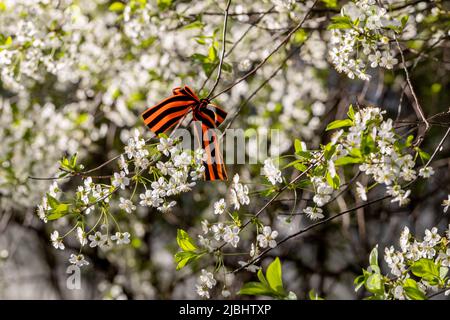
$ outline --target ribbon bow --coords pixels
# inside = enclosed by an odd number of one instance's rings
[[[204,175],[205,180],[227,180],[227,175],[219,148],[217,137],[213,129],[220,125],[224,120],[227,114],[224,110],[213,104],[207,99],[199,99],[193,91],[187,86],[182,87],[173,88],[173,95],[163,100],[154,106],[147,109],[142,115],[144,122],[152,132],[157,135],[170,129],[185,117],[189,111],[193,111],[193,120],[201,122],[201,130],[202,132],[201,139],[202,148],[205,150],[207,159],[204,163],[205,170]],[[196,127],[196,134],[199,138],[198,128]]]

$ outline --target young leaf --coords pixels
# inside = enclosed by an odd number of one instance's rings
[[[369,257],[369,261],[371,266],[378,266],[378,246],[375,246],[372,250]]]
[[[267,287],[271,287],[270,286],[263,273],[261,269],[259,269],[257,275],[258,278],[263,285]]]
[[[384,291],[383,289],[383,285],[381,275],[377,273],[373,273],[375,274],[371,274],[367,279],[365,285],[368,291],[369,291],[375,294],[378,294]]]
[[[340,185],[340,178],[338,174],[337,174],[333,177],[332,178],[329,172],[327,172],[326,177],[326,179],[328,183],[331,187],[336,190],[339,189]]]
[[[352,126],[353,125],[353,121],[349,119],[346,119],[342,120],[336,120],[332,122],[326,127],[326,131],[327,131],[339,128],[344,127]]]
[[[277,257],[268,267],[266,273],[266,277],[269,284],[272,289],[277,292],[281,294],[285,294],[285,291],[283,287],[282,278],[282,273],[281,264],[279,258]]]
[[[181,252],[177,252],[175,255],[175,261],[177,264],[176,270],[180,270],[181,269],[185,266],[199,257],[199,255],[194,252],[190,251],[187,252],[185,251]]]
[[[119,12],[123,11],[125,9],[125,5],[123,3],[119,2],[116,2],[112,3],[109,7],[109,9],[110,11]]]
[[[168,9],[172,4],[172,0],[157,0],[157,4],[159,8],[159,9],[164,10]]]
[[[188,234],[188,233],[181,229],[178,229],[177,232],[177,242],[179,246],[183,251],[187,252],[191,251],[195,251],[197,248],[193,240]]]
[[[273,296],[273,292],[270,289],[259,282],[248,282],[239,290],[238,294],[241,295],[258,295]]]
[[[349,109],[347,113],[347,114],[350,120],[351,119],[353,122],[355,114],[354,111],[352,104],[350,104]]]
[[[422,161],[425,162],[429,160],[430,159],[430,155],[426,152],[421,150],[419,151],[419,155]]]
[[[405,293],[410,299],[415,300],[425,300],[426,298],[425,294],[419,289],[416,281],[412,279],[409,278],[404,281],[403,286]]]
[[[344,156],[334,161],[335,166],[343,166],[349,164],[358,164],[363,162],[363,159],[359,157],[360,158],[357,158],[349,156]]]
[[[355,292],[356,292],[365,284],[366,280],[366,276],[364,275],[360,275],[356,278],[355,278],[354,282],[355,288]]]
[[[294,144],[295,153],[303,151],[302,144],[302,143],[299,139],[295,139]]]
[[[50,207],[50,208],[55,209],[58,207],[59,203],[59,201],[55,198],[49,194],[47,192],[47,200]]]
[[[428,282],[432,285],[438,284],[440,276],[439,268],[433,260],[429,259],[422,258],[411,265],[411,271],[415,276],[423,278],[424,280]]]
[[[76,153],[71,157],[70,161],[70,165],[72,169],[75,169],[77,161],[77,153]]]
[[[195,21],[183,27],[183,29],[194,29],[198,28],[202,29],[204,27],[204,23],[200,21]],[[196,39],[197,42],[201,44],[204,44],[205,42],[205,40],[201,39]]]
[[[314,289],[311,289],[308,294],[309,295],[309,299],[312,300],[325,300],[319,296],[318,295],[315,291]]]
[[[350,18],[346,16],[335,16],[330,19],[334,22],[327,27],[328,30],[339,29],[349,29],[353,27],[353,24]]]

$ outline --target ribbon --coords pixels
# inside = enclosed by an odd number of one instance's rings
[[[217,134],[212,129],[217,128],[224,120],[227,114],[224,110],[213,104],[207,99],[199,99],[193,91],[187,86],[182,87],[173,88],[173,95],[152,106],[142,113],[143,119],[148,128],[157,135],[161,133],[165,132],[174,126],[186,116],[189,111],[193,111],[193,120],[201,122],[201,143],[206,155],[204,176],[205,180],[227,180],[227,175],[219,147]],[[200,136],[198,128],[196,125],[195,130],[197,138]]]

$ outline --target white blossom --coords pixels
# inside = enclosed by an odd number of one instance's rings
[[[262,230],[262,233],[257,236],[257,240],[259,244],[259,247],[264,248],[270,247],[271,248],[275,248],[277,244],[275,240],[278,236],[278,232],[274,230],[273,232],[270,226],[264,226]]]
[[[132,201],[128,199],[124,199],[123,197],[120,197],[120,201],[119,208],[126,211],[127,213],[131,213],[131,212],[136,210],[136,206],[132,203]]]
[[[52,232],[50,238],[51,236],[52,245],[57,249],[63,250],[65,249],[65,245],[63,244],[62,239],[59,235],[59,232],[55,230],[55,231]]]
[[[130,234],[127,232],[121,233],[123,232],[116,232],[115,234],[111,236],[111,240],[114,241],[116,241],[117,245],[125,244],[129,244],[130,242]]]
[[[282,182],[281,173],[281,171],[274,165],[273,160],[269,158],[264,161],[264,165],[263,170],[264,174],[269,181],[270,181],[272,185],[275,185]]]
[[[226,204],[225,199],[224,200],[223,198],[218,201],[214,203],[214,214],[219,215],[223,214],[224,213],[226,208]]]
[[[89,265],[89,262],[85,260],[84,255],[80,254],[76,255],[71,253],[69,261],[70,263],[79,267],[81,267],[85,265]]]
[[[323,219],[324,217],[323,213],[322,215],[323,210],[321,208],[315,207],[308,207],[304,209],[303,210],[303,211],[308,217],[309,218],[314,221],[317,220]]]
[[[112,181],[112,185],[117,188],[121,188],[122,190],[126,189],[124,188],[129,185],[130,181],[128,177],[126,177],[126,173],[124,171],[120,171],[120,173],[114,173],[114,177]]]

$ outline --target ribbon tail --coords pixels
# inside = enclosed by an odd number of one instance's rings
[[[201,130],[196,124],[195,128],[195,132],[196,136],[205,152],[206,156],[206,161],[204,161],[203,165],[205,169],[204,172],[204,178],[206,181],[223,180],[228,180],[228,177],[220,149],[219,140],[217,135],[214,129],[210,129],[207,125],[201,123]]]

